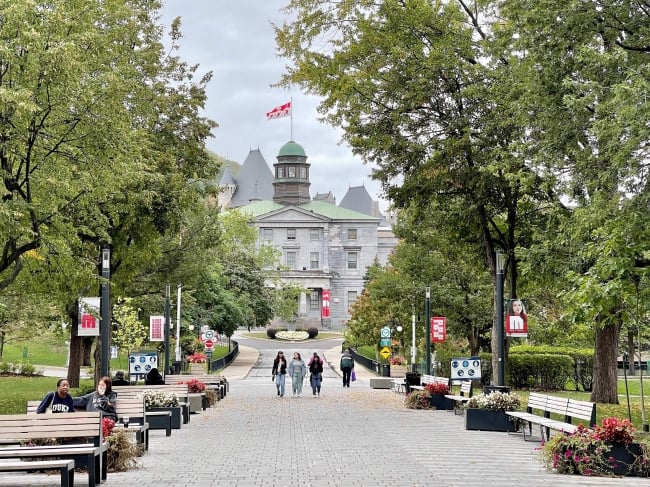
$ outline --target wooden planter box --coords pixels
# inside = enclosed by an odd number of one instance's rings
[[[154,407],[150,410],[155,411],[169,411],[172,413],[171,418],[172,429],[181,429],[181,407]],[[150,428],[155,429],[151,424],[150,422]]]
[[[454,410],[454,401],[445,397],[445,395],[441,394],[432,394],[430,400],[431,407],[437,410]]]
[[[504,411],[495,411],[482,409],[470,408],[465,410],[465,429],[470,430],[496,431],[507,432],[509,418]],[[516,431],[516,427],[513,423],[509,431]]]

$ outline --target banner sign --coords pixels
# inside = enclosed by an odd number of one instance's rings
[[[100,297],[83,297],[79,299],[79,322],[77,336],[100,336]]]
[[[505,335],[509,337],[528,337],[527,316],[523,302],[519,299],[514,299],[510,301],[505,321]]]
[[[431,341],[440,343],[446,341],[446,317],[431,317]]]
[[[330,316],[330,290],[323,289],[322,292],[322,303],[321,314],[322,318],[329,318]]]
[[[164,323],[165,319],[164,316],[150,316],[150,329],[149,340],[153,342],[156,341],[164,341]]]
[[[477,355],[476,357],[469,357],[451,358],[451,380],[463,379],[465,380],[472,379],[481,379],[481,359]]]

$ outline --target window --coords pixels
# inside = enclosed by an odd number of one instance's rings
[[[348,298],[348,308],[349,308],[356,302],[357,298],[357,291],[349,291],[347,292]]]
[[[357,238],[357,229],[355,228],[351,228],[347,230],[347,238],[351,240],[356,240]]]
[[[307,178],[307,172],[305,167],[300,167],[300,178],[305,179]]]
[[[347,255],[347,268],[350,269],[357,269],[357,264],[358,256],[357,252],[348,252]]]
[[[296,168],[292,166],[288,167],[288,177],[291,178],[295,178],[296,176]]]
[[[276,170],[276,177],[280,179],[283,178],[284,178],[284,167],[277,167]]]
[[[294,228],[290,228],[288,229],[287,230],[287,239],[290,240],[296,240],[296,229]]]
[[[320,240],[320,230],[318,229],[310,229],[310,240],[312,241],[316,241]]]
[[[296,265],[296,252],[292,251],[288,251],[287,253],[286,251],[286,266],[291,269],[295,269]]]
[[[271,228],[263,228],[262,231],[262,240],[265,242],[272,242],[273,236],[273,229]]]
[[[319,267],[319,252],[311,252],[310,255],[310,268],[313,269],[318,269]]]
[[[319,310],[320,308],[320,294],[316,289],[312,289],[311,291],[310,298],[310,309],[313,310]]]

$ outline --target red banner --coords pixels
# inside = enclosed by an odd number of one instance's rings
[[[100,336],[100,318],[100,297],[82,297],[79,301],[79,313],[78,336]]]
[[[322,303],[321,314],[322,318],[329,318],[330,316],[330,290],[327,290],[323,289],[322,292]]]
[[[431,341],[440,343],[446,340],[446,317],[431,317]]]
[[[164,341],[163,326],[164,328],[164,316],[150,316],[150,332],[149,341]]]
[[[518,314],[516,315],[506,315],[505,328],[506,336],[513,337],[528,337],[527,318],[527,314]]]

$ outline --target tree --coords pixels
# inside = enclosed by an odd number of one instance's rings
[[[148,337],[148,330],[143,321],[138,315],[138,310],[133,307],[133,298],[124,298],[118,299],[116,304],[114,305],[112,314],[113,318],[113,329],[112,342],[120,349],[126,351],[127,356],[134,350],[139,349]]]
[[[438,2],[388,0],[383,2],[293,0],[286,10],[295,20],[275,29],[279,53],[294,62],[280,84],[295,83],[324,98],[319,108],[324,120],[345,130],[343,137],[364,160],[377,166],[372,175],[381,182],[386,194],[398,208],[426,209],[434,199],[455,223],[460,241],[478,245],[496,288],[496,251],[502,249],[507,257],[507,271],[511,297],[517,297],[518,249],[526,246],[530,226],[540,203],[552,199],[543,174],[532,170],[518,148],[527,135],[521,121],[514,117],[501,88],[513,69],[483,27],[495,18],[491,6],[475,1],[471,8],[466,1]],[[492,315],[492,349],[496,352],[496,315]]]

